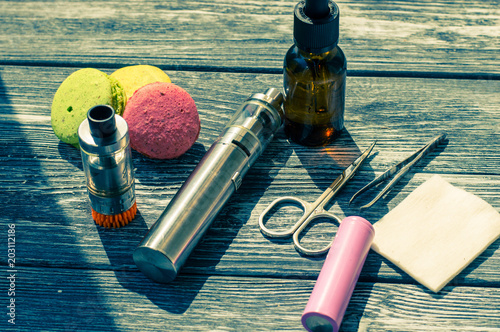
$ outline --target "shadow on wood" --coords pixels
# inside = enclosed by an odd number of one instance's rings
[[[15,267],[23,277],[23,267],[31,265],[39,269],[40,273],[51,273],[50,265],[58,265],[61,258],[57,256],[50,256],[50,250],[40,252],[36,247],[39,241],[43,246],[50,246],[64,255],[67,248],[64,243],[58,243],[57,238],[64,235],[58,234],[59,224],[72,224],[71,218],[65,218],[64,209],[59,201],[72,200],[73,193],[59,193],[58,196],[66,196],[59,200],[53,195],[47,195],[43,188],[52,186],[50,177],[55,175],[44,172],[45,168],[42,164],[43,159],[48,157],[32,151],[27,130],[20,123],[13,121],[6,130],[15,144],[3,139],[0,148],[0,158],[4,172],[10,176],[0,183],[0,201],[9,208],[2,210],[1,226],[6,228],[8,224],[15,224],[17,232],[16,251],[17,258]],[[57,280],[57,276],[52,276],[53,282],[58,285],[60,294],[57,298],[48,299],[42,295],[46,284],[38,284],[31,292],[29,301],[19,299],[16,303],[18,312],[23,313],[22,318],[18,325],[37,327],[42,316],[45,326],[65,326],[65,331],[76,331],[97,323],[107,326],[110,331],[118,331],[114,325],[114,318],[99,308],[106,307],[106,300],[99,292],[99,283],[90,278],[85,281],[88,291],[76,300],[69,297],[63,289],[76,287],[70,281],[62,279]],[[10,102],[0,74],[0,114],[17,115]],[[77,163],[74,153],[78,151],[68,145],[67,157]],[[73,261],[84,261],[83,252],[72,252]],[[67,303],[75,303],[70,313],[56,313],[67,307]],[[26,150],[21,155],[18,151],[21,143]],[[31,228],[36,229],[38,233],[29,233]],[[39,261],[33,265],[29,263],[34,261]],[[32,190],[38,186],[40,190]],[[73,266],[66,265],[69,270]],[[72,237],[73,243],[78,242]],[[47,309],[52,313],[47,315]]]

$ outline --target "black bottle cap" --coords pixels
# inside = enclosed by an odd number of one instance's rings
[[[87,114],[87,118],[89,122],[89,128],[92,136],[99,138],[104,138],[112,136],[116,131],[115,111],[112,106],[106,105],[98,105],[93,107],[89,110]]]
[[[331,0],[308,0],[300,1],[296,6],[294,12],[294,41],[298,48],[309,53],[323,53],[328,51],[336,46],[339,38],[339,10],[337,5]]]

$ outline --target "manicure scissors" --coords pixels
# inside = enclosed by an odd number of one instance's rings
[[[311,221],[318,218],[324,218],[333,220],[336,224],[340,224],[341,220],[338,216],[325,210],[324,207],[342,188],[353,176],[363,162],[369,155],[377,141],[375,141],[350,165],[335,180],[321,195],[314,203],[307,202],[297,197],[291,196],[282,197],[275,200],[263,211],[259,217],[259,226],[262,233],[267,236],[273,238],[283,238],[292,236],[295,249],[299,252],[305,255],[315,256],[327,252],[331,246],[331,243],[322,249],[316,250],[311,250],[303,247],[299,241],[299,236]],[[302,206],[303,213],[299,220],[290,229],[283,231],[276,231],[268,229],[264,224],[264,220],[269,211],[279,205],[279,206],[296,205]]]
[[[394,177],[376,196],[372,201],[365,205],[360,207],[360,209],[365,209],[370,207],[376,203],[379,199],[389,192],[402,177],[420,160],[428,153],[446,138],[446,134],[442,134],[435,137],[424,146],[402,161],[388,169],[353,195],[349,202],[349,204],[357,197],[366,191],[392,176],[396,174]]]

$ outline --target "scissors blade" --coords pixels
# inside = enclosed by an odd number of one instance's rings
[[[364,161],[370,154],[377,141],[374,141],[354,162],[345,169],[343,173],[345,177],[345,181],[347,182],[348,180],[352,178],[352,177]]]
[[[355,173],[364,161],[370,154],[372,150],[376,143],[375,140],[362,154],[345,169],[342,173],[318,199],[316,203],[321,203],[326,204],[354,175]]]

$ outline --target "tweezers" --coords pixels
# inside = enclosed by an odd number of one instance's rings
[[[365,205],[360,207],[360,209],[365,209],[370,207],[376,203],[380,198],[387,194],[404,175],[420,160],[446,138],[446,134],[441,134],[433,139],[424,146],[402,161],[388,169],[353,195],[349,202],[349,204],[357,197],[366,191],[395,174],[394,178],[390,181],[372,201]]]

